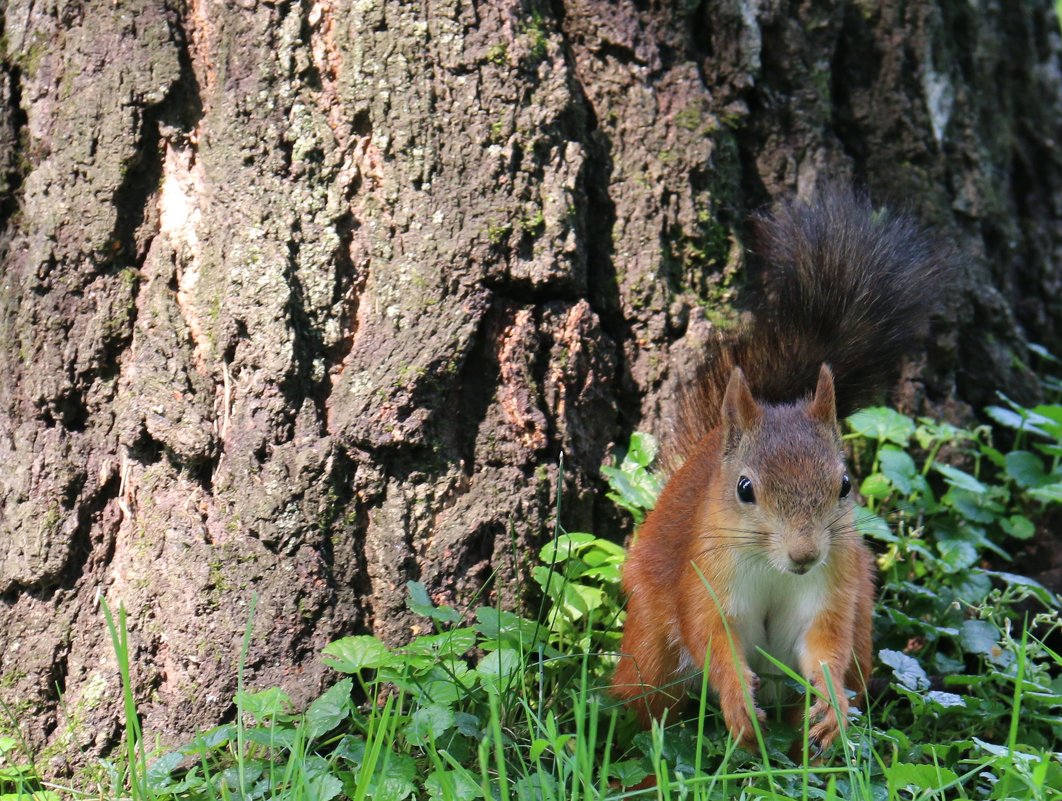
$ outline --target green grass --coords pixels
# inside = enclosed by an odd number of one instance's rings
[[[1025,408],[1005,400],[987,411],[996,427],[963,428],[882,409],[865,410],[849,420],[853,473],[862,476],[860,526],[878,551],[882,583],[875,619],[876,674],[887,685],[858,713],[832,751],[817,758],[807,744],[807,732],[791,732],[778,722],[780,709],[757,735],[757,754],[746,753],[731,742],[702,675],[695,679],[693,712],[643,732],[606,692],[625,615],[619,581],[624,549],[594,535],[557,529],[531,572],[544,600],[538,614],[527,618],[496,606],[459,610],[433,604],[424,586],[410,581],[408,607],[435,630],[395,649],[368,635],[346,637],[325,647],[321,657],[337,674],[336,684],[304,710],[296,710],[281,688],[246,689],[242,666],[255,625],[252,610],[241,652],[236,720],[202,733],[179,749],[149,755],[150,731],[141,735],[131,685],[124,610],[104,609],[121,670],[126,739],[101,772],[107,781],[61,789],[40,778],[24,743],[0,739],[0,800],[72,798],[228,801],[232,799],[374,799],[681,799],[1061,799],[1062,795],[1062,659],[1050,643],[1062,628],[1058,597],[1010,568],[1011,556],[1062,503],[1062,405]],[[660,489],[651,471],[656,445],[645,435],[636,435],[623,461],[606,471],[615,501],[640,520]],[[779,663],[774,664],[805,710],[815,701],[806,681]],[[650,776],[656,786],[637,789]]]

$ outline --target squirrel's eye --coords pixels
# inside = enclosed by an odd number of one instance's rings
[[[842,477],[840,493],[840,498],[846,498],[850,494],[851,488],[851,482],[847,472]]]
[[[736,486],[738,498],[744,503],[755,503],[755,496],[751,480],[745,476],[740,476]]]

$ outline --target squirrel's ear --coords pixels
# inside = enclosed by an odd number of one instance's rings
[[[829,367],[824,363],[820,368],[815,394],[808,408],[808,414],[813,419],[828,425],[836,426],[836,400],[833,374]]]
[[[725,392],[722,405],[723,421],[728,431],[744,431],[757,424],[762,416],[762,409],[753,397],[750,388],[740,367],[734,367]]]

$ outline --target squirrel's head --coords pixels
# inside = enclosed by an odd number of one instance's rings
[[[756,401],[740,368],[734,368],[722,402],[723,456],[718,493],[722,493],[730,530],[720,532],[762,550],[773,567],[798,574],[807,573],[825,562],[832,545],[853,535],[851,482],[846,469],[836,415],[834,383],[830,369],[824,364],[821,368],[813,398],[793,404],[761,404]]]

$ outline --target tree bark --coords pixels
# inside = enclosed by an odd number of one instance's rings
[[[278,684],[305,701],[329,681],[316,653],[334,637],[370,629],[391,642],[410,637],[416,622],[405,611],[405,581],[422,580],[437,600],[464,607],[484,588],[516,607],[530,595],[526,568],[551,530],[558,484],[566,527],[622,537],[622,525],[603,501],[597,467],[635,428],[662,432],[679,388],[740,306],[748,214],[781,193],[808,192],[823,175],[848,177],[946,231],[962,254],[963,276],[925,358],[911,363],[902,399],[912,407],[959,415],[992,399],[994,391],[1034,394],[1027,341],[1062,351],[1062,156],[1062,46],[1051,2],[718,0],[675,4],[594,0],[463,2],[9,0],[2,11],[0,82],[0,368],[0,514],[0,695],[22,731],[59,773],[118,738],[118,675],[98,599],[128,608],[134,678],[146,730],[172,741],[231,715],[238,653],[252,595],[259,599],[246,676],[251,687]]]

